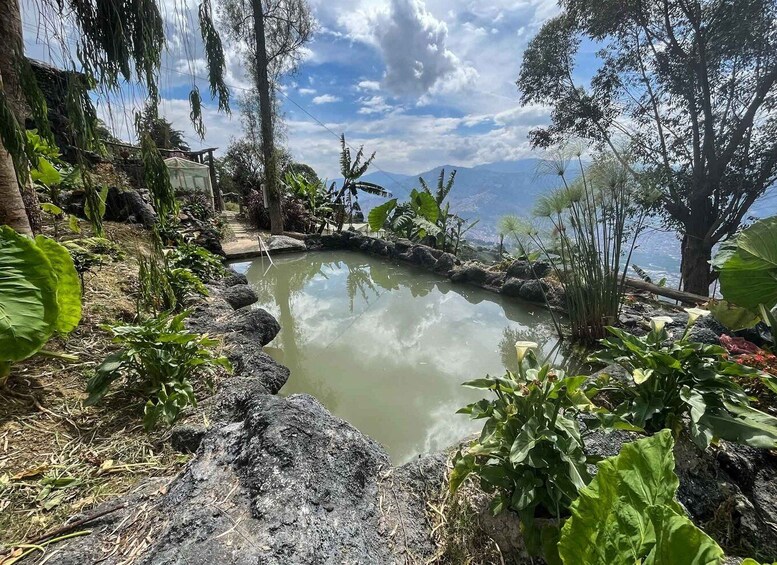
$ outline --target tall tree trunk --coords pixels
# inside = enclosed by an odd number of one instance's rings
[[[681,248],[682,256],[681,276],[684,291],[704,296],[709,296],[709,287],[713,280],[709,262],[712,254],[712,244],[703,236],[698,236],[692,233],[686,233],[683,239]]]
[[[5,43],[0,51],[0,87],[6,93],[8,102],[20,126],[24,129],[28,111],[26,102],[19,82],[17,59],[24,56],[21,14],[19,0],[0,0],[0,35]],[[36,193],[31,183],[20,188],[15,172],[12,160],[0,141],[0,224],[8,224],[18,232],[30,234],[41,229],[40,206]]]
[[[268,64],[265,40],[265,27],[262,0],[252,0],[256,49],[256,67],[257,83],[260,105],[262,148],[264,163],[265,188],[267,195],[271,228],[271,234],[280,234],[284,232],[281,208],[281,197],[278,182],[277,166],[275,155],[273,125],[273,110],[270,92],[270,84],[268,74]]]

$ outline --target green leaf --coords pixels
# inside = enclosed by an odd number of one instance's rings
[[[41,204],[41,209],[45,212],[51,215],[55,216],[59,216],[63,214],[63,210],[59,207],[52,203],[46,202]]]
[[[54,331],[59,312],[57,297],[57,281],[50,262],[47,256],[32,239],[17,233],[7,225],[0,228],[0,256],[2,256],[2,267],[0,271],[0,361],[19,361],[36,353],[46,342]]]
[[[669,430],[663,430],[655,435],[623,446],[620,453],[599,463],[597,474],[589,486],[580,490],[578,499],[571,505],[571,516],[563,527],[559,548],[560,557],[565,564],[608,565],[615,563],[638,563],[648,555],[655,542],[655,531],[646,510],[651,506],[663,506],[679,514],[683,511],[674,499],[679,483],[674,471],[673,440]]]
[[[424,192],[412,191],[411,196],[416,205],[421,216],[429,222],[434,223],[438,220],[440,212],[439,207],[435,199],[431,194]]]
[[[644,565],[667,565],[680,562],[684,565],[718,565],[724,556],[723,551],[714,540],[693,524],[690,519],[667,506],[651,506],[646,510],[655,531],[655,545],[644,561]]]
[[[81,234],[81,229],[79,223],[79,221],[77,217],[73,215],[69,215],[68,222],[69,228],[73,233],[77,234]]]
[[[82,312],[80,279],[74,265],[72,257],[66,248],[53,240],[42,236],[37,236],[35,240],[38,246],[46,255],[51,265],[52,270],[57,280],[56,296],[59,312],[54,327],[55,331],[65,335],[73,330],[80,321]]]
[[[373,208],[368,215],[368,222],[371,230],[376,232],[383,229],[389,214],[393,211],[397,204],[397,199],[395,198]]]
[[[736,306],[724,300],[710,301],[708,307],[714,318],[729,330],[734,331],[753,327],[757,324],[760,318],[756,313],[748,309]]]
[[[48,187],[59,185],[62,181],[62,175],[46,158],[38,156],[38,166],[30,171],[30,173],[32,180]]]
[[[109,188],[107,185],[103,185],[98,195],[98,208],[95,215],[89,200],[88,197],[85,202],[84,211],[85,216],[90,220],[92,220],[96,217],[101,219],[105,215],[107,196]]]
[[[736,249],[733,253],[727,246],[725,259],[719,267],[720,273],[721,293],[726,300],[745,308],[756,309],[760,302],[770,309],[777,304],[777,217],[771,217],[757,222],[744,230],[737,236],[734,242]]]
[[[635,383],[639,385],[647,381],[653,374],[653,370],[649,369],[644,370],[640,368],[635,368],[632,375]]]

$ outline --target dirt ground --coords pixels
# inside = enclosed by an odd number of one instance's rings
[[[6,389],[0,389],[0,565],[8,555],[7,550],[59,526],[73,515],[84,512],[127,491],[143,476],[170,475],[188,459],[173,451],[165,440],[165,428],[148,434],[141,425],[143,403],[116,390],[108,395],[99,406],[84,407],[86,381],[113,346],[107,332],[99,328],[103,324],[133,320],[136,310],[133,296],[137,285],[137,255],[149,250],[148,234],[140,226],[107,223],[105,237],[119,244],[127,255],[123,260],[106,264],[84,276],[83,319],[77,329],[65,339],[56,338],[47,344],[46,350],[77,355],[77,363],[40,355],[14,365]]]

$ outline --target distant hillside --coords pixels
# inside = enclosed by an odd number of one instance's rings
[[[366,174],[364,180],[379,184],[401,199],[406,198],[412,188],[419,186],[418,177],[423,177],[431,187],[435,186],[441,170],[445,169],[447,177],[453,169],[457,170],[456,181],[450,196],[451,210],[468,219],[480,219],[480,223],[469,233],[470,237],[486,241],[496,241],[496,223],[501,216],[508,214],[529,215],[534,203],[539,196],[556,185],[558,178],[537,173],[537,158],[475,166],[471,168],[448,165],[440,166],[415,176],[378,172]],[[385,200],[380,198],[361,194],[359,200],[365,212]]]
[[[416,175],[376,172],[365,175],[364,180],[382,185],[400,200],[407,197],[412,188],[419,186],[418,177],[423,177],[431,187],[435,186],[441,169],[445,167],[446,175],[454,169],[458,170],[455,184],[450,196],[451,210],[468,219],[480,218],[480,223],[467,235],[468,239],[481,242],[497,242],[496,223],[501,216],[509,213],[530,218],[535,202],[539,196],[558,185],[558,177],[538,172],[539,159],[524,159],[467,167],[444,165]],[[679,242],[677,234],[659,229],[650,229],[643,234],[633,256],[633,261],[657,280],[665,276],[670,284],[675,284],[678,279],[680,256]],[[764,217],[777,214],[777,187],[755,204],[747,217]],[[365,213],[385,199],[361,194],[359,199]]]

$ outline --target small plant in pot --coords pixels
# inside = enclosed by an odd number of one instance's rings
[[[534,555],[544,554],[548,562],[557,562],[556,545],[563,519],[568,516],[571,503],[577,498],[578,491],[591,481],[586,465],[593,461],[585,455],[583,442],[575,415],[582,411],[594,411],[595,407],[583,391],[585,376],[570,377],[560,370],[539,363],[532,350],[537,347],[537,343],[516,342],[519,370],[516,374],[509,371],[502,377],[488,377],[466,382],[464,386],[491,391],[496,398],[481,400],[458,410],[474,419],[486,420],[480,436],[456,454],[450,480],[450,490],[455,493],[470,474],[477,475],[482,491],[495,494],[491,507],[493,514],[511,510],[519,515],[527,551]]]

